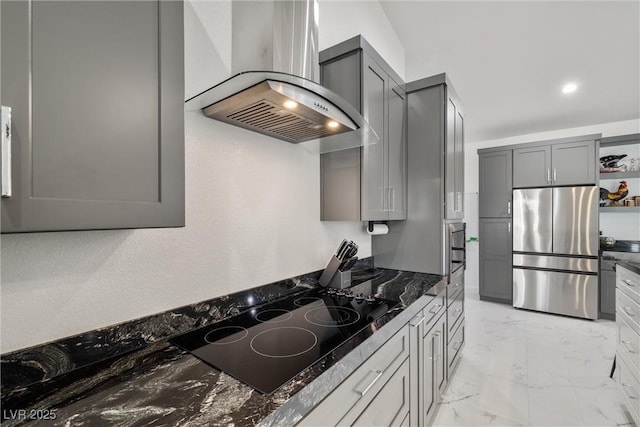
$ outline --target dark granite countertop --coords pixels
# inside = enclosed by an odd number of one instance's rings
[[[615,252],[636,253],[640,253],[640,241],[628,240],[617,240],[612,248],[603,248],[601,247],[600,251],[605,254],[608,252]]]
[[[443,276],[374,268],[370,259],[358,264],[351,276],[357,291],[399,301],[401,305],[393,309],[350,339],[352,345],[342,345],[273,393],[265,395],[202,362],[195,357],[169,343],[168,339],[186,332],[230,317],[257,305],[316,286],[320,271],[133,321],[51,343],[2,355],[2,389],[3,425],[46,425],[63,426],[86,425],[142,425],[173,426],[177,425],[204,426],[220,425],[251,426],[269,418],[268,424],[291,418],[292,396],[301,400],[313,381],[316,396],[324,384],[317,379],[332,366],[339,367],[346,375],[356,367],[351,364],[383,344],[392,328],[381,328],[387,324],[413,314],[406,308],[425,295],[435,294],[443,288]],[[284,405],[289,414],[274,415]]]
[[[620,260],[616,263],[623,267],[635,273],[640,275],[640,261]]]

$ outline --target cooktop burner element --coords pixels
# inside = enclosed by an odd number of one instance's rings
[[[207,343],[217,345],[221,345],[230,344],[241,340],[247,336],[248,332],[245,328],[238,326],[226,326],[218,328],[212,330],[205,335],[204,339]]]
[[[351,325],[357,323],[360,318],[358,311],[345,307],[327,306],[323,306],[312,308],[305,314],[305,318],[309,323],[320,326],[329,327],[342,327]]]
[[[371,315],[386,313],[385,306],[394,307],[398,302],[379,299],[368,302],[328,293],[325,289],[310,289],[310,290],[257,307],[224,321],[191,332],[175,338],[171,342],[188,351],[205,362],[245,383],[263,393],[270,393],[344,343],[372,322]]]
[[[268,357],[282,358],[298,356],[311,350],[318,343],[318,337],[312,332],[306,329],[298,327],[280,327],[262,331],[253,338],[250,343],[251,349],[255,352],[263,356]]]

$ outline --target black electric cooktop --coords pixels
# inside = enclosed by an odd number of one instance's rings
[[[349,339],[397,304],[399,302],[375,298],[365,299],[329,294],[326,289],[311,289],[305,292],[274,301],[213,325],[207,326],[170,340],[174,344],[188,351],[205,362],[245,383],[263,393],[271,393]]]

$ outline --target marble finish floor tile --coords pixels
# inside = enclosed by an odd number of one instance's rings
[[[515,309],[507,305],[479,300],[477,289],[468,288],[465,295],[466,343],[461,361],[432,422],[432,426],[633,426],[632,421],[619,404],[614,381],[609,378],[616,347],[616,322],[606,320],[590,321]]]

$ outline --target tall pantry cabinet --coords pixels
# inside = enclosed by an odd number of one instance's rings
[[[480,299],[511,304],[513,296],[512,273],[512,192],[513,149],[493,148],[489,149],[478,150],[479,160],[479,288]]]
[[[406,221],[389,223],[389,234],[373,236],[372,250],[377,266],[396,269],[437,274],[448,274],[447,251],[447,227],[449,223],[461,222],[464,215],[463,197],[464,191],[464,118],[462,104],[446,74],[440,74],[406,84],[407,118],[408,159],[407,168],[409,201]]]
[[[11,160],[6,152],[3,160],[10,161],[11,171],[3,180],[3,191],[12,194],[2,198],[2,232],[20,232],[184,226],[184,116],[183,1],[78,1],[62,2],[25,0],[1,2],[1,101],[3,106],[11,107],[12,123]]]

